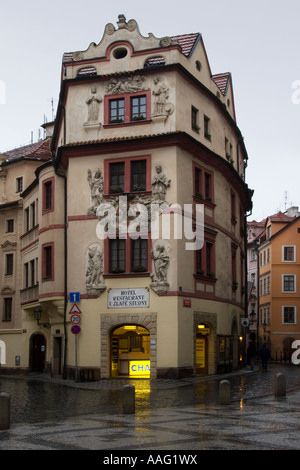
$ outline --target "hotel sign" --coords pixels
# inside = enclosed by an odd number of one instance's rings
[[[108,293],[108,308],[145,308],[149,307],[149,293],[148,289],[144,288],[130,288],[128,289],[111,289]]]

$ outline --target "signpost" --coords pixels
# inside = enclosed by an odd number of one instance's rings
[[[78,306],[76,302],[80,302],[80,293],[78,292],[71,292],[70,294],[69,292],[69,297],[70,301],[74,302],[69,313],[70,315],[71,313],[71,320],[72,324],[71,331],[75,336],[75,381],[77,382],[78,377],[77,358],[77,339],[78,335],[81,331],[81,327],[78,324],[81,320],[80,314],[82,313]]]

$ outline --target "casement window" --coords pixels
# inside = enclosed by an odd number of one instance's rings
[[[14,258],[13,254],[6,254],[5,257],[5,274],[6,276],[11,275],[13,275],[13,264]]]
[[[13,233],[14,231],[14,219],[8,219],[6,222],[6,233]]]
[[[104,98],[104,125],[120,125],[133,124],[142,121],[150,120],[151,112],[150,108],[151,98],[150,90],[144,90],[139,92],[122,94],[123,95],[106,95]]]
[[[199,110],[193,106],[191,108],[191,126],[194,131],[198,132],[200,131],[199,122]]]
[[[285,262],[295,262],[296,260],[296,248],[297,247],[288,245],[282,247],[282,261]]]
[[[17,177],[16,180],[16,192],[19,193],[23,191],[23,177]]]
[[[54,245],[53,243],[49,243],[42,246],[42,277],[43,281],[49,280],[53,280],[54,278]]]
[[[6,297],[8,298],[4,298],[3,313],[3,322],[7,322],[11,321],[12,315],[12,298],[10,297]]]
[[[146,239],[139,238],[136,240],[132,240],[132,271],[135,272],[140,272],[147,271],[148,269],[148,240]]]
[[[51,211],[55,210],[54,209],[54,178],[50,178],[44,181],[43,182],[43,189],[42,198],[43,196],[42,207],[43,213]]]
[[[125,261],[125,239],[121,239],[118,238],[109,240],[109,271],[112,273],[124,273],[126,268]]]
[[[196,251],[196,274],[206,276],[210,278],[215,278],[215,249],[213,241],[204,241],[204,245],[203,245],[202,249]]]
[[[282,309],[282,323],[285,324],[296,324],[296,307],[294,306],[283,306]]]
[[[213,202],[213,174],[205,169],[198,166],[194,164],[194,195],[206,201]]]
[[[146,156],[136,157],[130,157],[122,159],[105,160],[104,165],[105,174],[104,185],[104,194],[118,194],[145,191],[151,191],[151,166],[150,155]]]
[[[204,135],[208,140],[212,140],[211,139],[210,119],[206,116],[204,116]]]
[[[296,276],[293,274],[290,274],[286,275],[282,275],[282,292],[288,292],[295,293],[296,291]]]
[[[142,273],[149,270],[149,245],[148,238],[138,238],[133,241],[128,235],[127,238],[105,239],[105,248],[109,261],[109,265],[104,267],[106,274],[121,274]]]

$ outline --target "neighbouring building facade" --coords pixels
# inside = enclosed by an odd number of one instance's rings
[[[240,365],[243,349],[241,318],[245,317],[247,272],[245,214],[251,210],[251,192],[245,182],[245,171],[248,158],[243,139],[236,122],[231,74],[212,75],[201,35],[191,34],[160,38],[142,36],[136,22],[120,15],[116,26],[108,23],[99,44],[92,43],[86,50],[63,54],[59,102],[55,122],[47,129],[51,134],[50,156],[36,167],[31,179],[22,190],[22,228],[17,244],[20,254],[19,285],[18,332],[0,333],[0,341],[6,357],[1,369],[27,371],[50,370],[53,376],[88,379],[97,379],[120,376],[162,378],[176,378],[234,370]],[[30,214],[35,210],[35,223],[30,223]],[[195,239],[200,241],[201,249],[195,249]],[[8,249],[3,238],[2,251]]]
[[[248,238],[248,281],[250,286],[249,293],[248,315],[249,323],[248,331],[249,335],[248,340],[254,341],[258,352],[265,342],[270,350],[272,360],[279,361],[291,361],[293,341],[300,340],[300,332],[298,314],[300,306],[299,285],[299,246],[300,220],[298,207],[291,207],[285,213],[279,212],[260,222],[252,221],[247,224]]]

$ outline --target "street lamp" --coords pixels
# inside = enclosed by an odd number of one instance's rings
[[[34,314],[35,320],[36,320],[38,325],[40,325],[39,320],[40,322],[42,310],[40,308],[36,308],[34,310]]]

